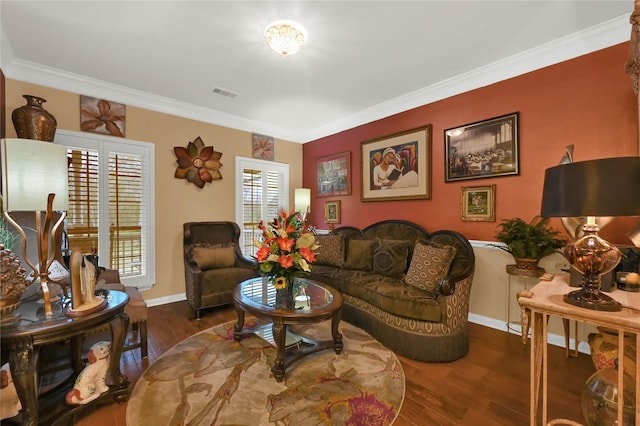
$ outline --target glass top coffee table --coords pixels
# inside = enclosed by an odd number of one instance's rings
[[[340,354],[343,348],[342,337],[338,329],[343,301],[342,296],[338,291],[327,285],[309,279],[297,278],[298,282],[305,287],[305,292],[308,299],[302,304],[298,303],[297,308],[287,309],[275,307],[276,291],[264,276],[243,281],[234,289],[234,305],[238,318],[237,322],[234,327],[234,338],[239,341],[245,336],[251,334],[256,334],[274,345],[277,350],[276,358],[271,370],[278,382],[282,381],[289,366],[304,356],[326,349],[334,349],[336,353]],[[317,341],[295,334],[288,329],[289,325],[306,324],[324,321],[331,319],[332,340]],[[244,329],[244,322],[245,312],[271,321],[271,324]]]

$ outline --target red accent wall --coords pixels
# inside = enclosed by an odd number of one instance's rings
[[[569,144],[575,144],[574,162],[599,158],[638,155],[636,101],[628,74],[623,70],[629,43],[618,45],[494,84],[432,103],[307,143],[303,146],[303,185],[312,189],[311,222],[321,229],[329,227],[324,223],[324,201],[341,199],[341,224],[362,227],[383,219],[404,219],[420,224],[428,230],[451,229],[460,231],[470,239],[495,240],[496,227],[500,220],[517,216],[528,220],[539,213],[545,169],[558,164]],[[432,198],[427,200],[360,202],[361,142],[428,124],[432,124]],[[477,179],[445,183],[445,154],[444,129],[520,111],[520,175]],[[351,151],[352,193],[348,196],[316,198],[315,163],[317,157]],[[496,184],[496,222],[464,222],[460,220],[461,187],[491,185]],[[637,224],[637,218],[617,218],[603,230],[602,235],[615,243],[630,244],[624,234]],[[553,226],[562,229],[559,219],[552,219]],[[624,196],[624,183],[617,190]]]

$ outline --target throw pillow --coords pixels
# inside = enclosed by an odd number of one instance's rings
[[[424,290],[437,293],[439,290],[439,281],[446,276],[456,253],[456,247],[440,245],[432,242],[425,244],[417,242],[415,246],[410,266],[404,279],[407,284],[418,288]]]
[[[344,263],[344,240],[343,236],[338,234],[339,235],[320,235],[316,236],[316,241],[319,246],[316,252],[316,260],[313,264],[342,267]]]
[[[230,246],[228,247],[219,247],[215,248],[203,247],[193,247],[191,253],[193,260],[201,270],[215,269],[235,266],[235,256],[234,247]]]
[[[368,271],[372,270],[373,258],[373,252],[375,241],[371,240],[364,240],[350,239],[348,243],[347,255],[345,265],[345,269],[350,269]]]
[[[402,240],[391,240],[376,238],[373,259],[373,272],[393,278],[400,278],[405,272],[407,268],[408,253],[410,242]]]

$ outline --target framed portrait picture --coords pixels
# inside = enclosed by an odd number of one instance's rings
[[[431,195],[431,124],[426,126],[372,140],[361,142],[361,201],[375,201],[425,199],[430,199]]]
[[[495,207],[495,203],[496,185],[491,185],[487,186],[461,187],[461,217],[462,221],[478,221],[495,222],[496,218]]]
[[[333,200],[325,202],[325,223],[329,224],[333,224],[340,223],[340,200]]]
[[[317,197],[325,197],[351,194],[351,160],[350,151],[320,158],[316,159],[316,167]]]
[[[445,130],[445,182],[512,175],[519,175],[519,112],[510,114]]]

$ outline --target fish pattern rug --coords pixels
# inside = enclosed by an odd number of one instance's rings
[[[238,343],[233,338],[233,322],[228,322],[198,333],[177,344],[156,360],[143,374],[135,386],[127,406],[126,418],[128,425],[349,425],[391,425],[399,413],[405,393],[405,379],[403,369],[395,354],[362,330],[344,322],[339,325],[345,347],[340,355],[330,349],[307,356],[289,366],[283,381],[278,383],[270,372],[276,355],[275,348],[258,336],[245,337]],[[315,340],[331,339],[330,321],[322,323],[292,327],[298,333]],[[256,319],[248,318],[244,327],[256,325]]]

